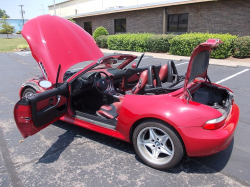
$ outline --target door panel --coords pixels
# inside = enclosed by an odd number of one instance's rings
[[[57,99],[55,95],[54,97],[48,98],[41,101],[37,102],[37,111],[39,111],[47,107],[49,106],[47,105],[49,105],[53,106],[57,104]],[[57,107],[61,106],[66,103],[67,99],[66,97],[62,96],[60,96],[60,101]]]
[[[67,103],[69,92],[68,88],[68,84],[64,84],[58,88],[55,88],[35,95],[27,98],[23,98],[15,105],[14,112],[14,117],[18,128],[24,138],[35,134],[41,130],[57,120],[66,113],[67,109]]]

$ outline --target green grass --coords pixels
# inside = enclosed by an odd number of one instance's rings
[[[26,40],[25,39],[21,37],[16,37],[18,38],[9,38],[11,39],[4,38],[0,38],[0,52],[11,52],[15,49],[16,49],[18,45],[23,44],[27,44]]]

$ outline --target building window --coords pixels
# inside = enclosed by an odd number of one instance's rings
[[[126,19],[115,19],[114,22],[115,33],[126,32]]]
[[[187,32],[188,28],[188,13],[184,13],[186,14],[174,14],[168,15],[168,32]]]
[[[77,15],[77,9],[75,9],[75,15]]]
[[[84,22],[84,30],[87,31],[91,36],[92,34],[92,22]]]

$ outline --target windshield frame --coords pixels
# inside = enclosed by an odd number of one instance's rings
[[[125,57],[129,57],[122,63],[117,67],[115,68],[120,69],[122,69],[137,58],[139,58],[135,55],[129,54],[113,54],[111,55],[105,56],[100,58],[96,61],[95,61],[82,69],[83,70],[80,70],[69,78],[67,80],[68,83],[71,83],[80,76],[81,76],[91,70],[92,70],[103,62],[104,60],[109,59],[116,57],[120,57],[124,56]],[[108,68],[101,68],[104,69],[110,69]]]

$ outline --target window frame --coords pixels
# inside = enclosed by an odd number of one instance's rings
[[[168,14],[168,17],[167,22],[168,20],[167,28],[167,32],[173,33],[174,32],[183,33],[188,32],[188,27],[189,13],[178,13],[180,14]],[[169,31],[170,23],[170,16],[176,16],[177,15],[178,17],[177,25],[175,26],[177,26],[177,30],[174,31],[170,30]],[[181,30],[179,30],[179,25],[181,24],[180,20],[180,16],[183,15],[187,15],[187,19],[188,17],[187,21],[186,25],[187,24],[186,30],[185,31]]]
[[[126,33],[127,31],[127,23],[126,18],[121,18],[117,19],[114,19],[114,34],[119,33]],[[125,31],[116,31],[116,22],[119,20],[125,20]],[[122,25],[122,24],[121,23],[121,25]]]

